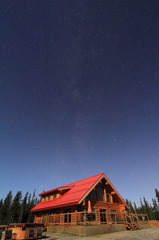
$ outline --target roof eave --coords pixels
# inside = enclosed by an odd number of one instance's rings
[[[68,203],[54,206],[46,207],[38,209],[33,210],[35,209],[34,208],[29,211],[31,212],[35,212],[44,211],[45,210],[46,211],[52,209],[60,208],[68,206],[77,205],[78,205],[78,202],[71,202],[73,203]]]

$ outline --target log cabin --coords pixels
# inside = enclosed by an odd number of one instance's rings
[[[129,207],[116,189],[104,173],[102,173],[83,180],[79,181],[63,186],[44,192],[39,194],[41,197],[41,202],[30,211],[35,213],[34,223],[43,223],[47,226],[49,224],[69,225],[86,224],[86,223],[93,224],[111,224],[118,221],[122,220],[122,215]]]

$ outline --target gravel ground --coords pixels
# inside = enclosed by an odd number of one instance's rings
[[[112,233],[105,234],[93,236],[86,237],[82,237],[68,234],[54,233],[47,232],[46,237],[47,235],[46,240],[159,240],[159,228],[148,228],[150,229],[145,229],[133,231],[124,231]]]

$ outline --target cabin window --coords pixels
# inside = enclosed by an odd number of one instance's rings
[[[37,217],[42,217],[42,212],[38,212],[37,215]]]
[[[116,222],[116,210],[110,210],[112,222]]]
[[[93,207],[91,213],[87,213],[85,217],[85,214],[83,214],[83,222],[85,219],[86,216],[86,220],[89,221],[95,221],[96,219],[95,210]]]
[[[106,192],[110,194],[111,193],[109,189],[107,188],[106,187]]]
[[[110,210],[111,213],[116,213],[116,210]]]
[[[71,209],[67,209],[63,212],[65,213],[64,218],[64,222],[66,223],[70,223],[71,221],[71,214],[70,213],[72,212]],[[66,213],[67,213],[67,214],[66,215]]]
[[[44,201],[46,201],[46,196],[44,196]]]
[[[110,194],[107,194],[106,196],[107,202],[111,202],[110,198]]]
[[[106,222],[106,209],[100,209],[100,222]]]
[[[96,217],[95,213],[95,209],[93,207],[92,210],[92,214],[91,212],[92,221],[95,221]]]
[[[90,200],[90,194],[88,194],[85,199]]]
[[[98,186],[98,200],[100,201],[104,201],[104,190],[102,186]]]
[[[50,195],[48,195],[48,200],[50,200]]]
[[[56,198],[57,194],[55,192],[53,195],[54,200]]]
[[[96,190],[92,190],[91,195],[92,200],[97,200],[96,194]]]

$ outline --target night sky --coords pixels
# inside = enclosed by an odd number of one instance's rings
[[[0,170],[0,199],[5,197],[11,189],[14,196],[18,190],[31,193],[36,189],[36,194],[104,172],[125,200],[125,198],[138,203],[143,196],[149,201],[155,197],[155,188],[159,189],[159,0],[153,0],[57,0],[15,0],[0,0],[0,94],[1,118],[0,123],[1,135]]]

